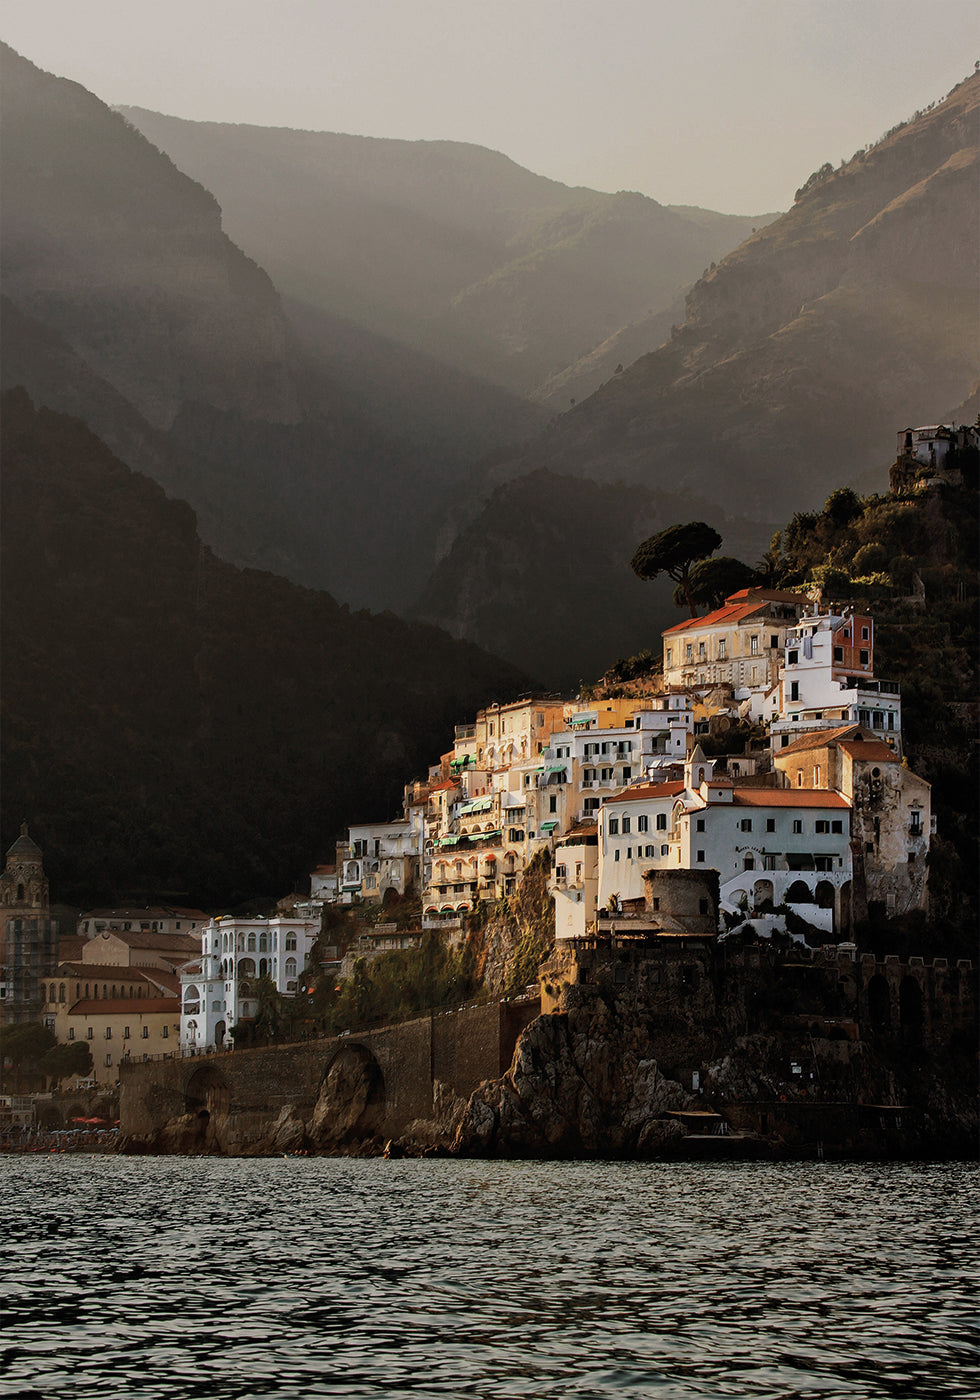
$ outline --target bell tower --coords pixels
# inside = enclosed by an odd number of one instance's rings
[[[27,823],[23,821],[18,837],[7,851],[5,868],[0,878],[0,932],[2,936],[3,966],[0,970],[0,1019],[4,1024],[33,1020],[40,1012],[41,980],[53,972],[57,951],[57,935],[50,918],[48,881],[44,873],[42,849],[29,837]]]

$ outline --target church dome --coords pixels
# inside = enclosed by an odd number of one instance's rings
[[[12,859],[42,862],[42,849],[29,837],[27,821],[21,823],[20,834],[7,851],[6,856],[8,860]]]

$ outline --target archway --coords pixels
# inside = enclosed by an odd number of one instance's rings
[[[311,1125],[311,1135],[318,1145],[340,1145],[358,1142],[380,1133],[385,1115],[385,1085],[380,1065],[367,1048],[360,1044],[344,1045],[327,1063]]]
[[[823,909],[833,909],[835,902],[835,891],[833,883],[829,881],[824,880],[817,883],[815,891],[815,901],[818,906]]]
[[[213,1066],[208,1065],[196,1069],[189,1079],[185,1088],[185,1112],[211,1118],[227,1116],[230,1105],[230,1090],[227,1081],[222,1073]]]
[[[888,984],[883,975],[877,973],[870,980],[867,987],[867,999],[869,1020],[873,1031],[878,1034],[888,1034],[891,1029],[891,1002]]]
[[[902,980],[899,991],[899,1021],[902,1037],[906,1044],[914,1046],[921,1045],[923,1028],[923,1000],[920,985],[914,977],[907,975]]]
[[[809,904],[814,902],[813,894],[805,882],[800,879],[792,883],[786,893],[786,902],[790,904]]]
[[[774,904],[774,888],[772,880],[758,880],[755,884],[753,894],[754,908],[760,912],[770,912]]]

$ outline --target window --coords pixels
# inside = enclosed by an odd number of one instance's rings
[[[774,818],[766,818],[766,832],[769,833],[775,832],[776,828],[776,822]]]
[[[295,951],[297,947],[297,939],[294,933],[286,934],[285,945],[286,951]]]
[[[831,834],[843,834],[843,820],[833,820],[831,823]]]
[[[781,744],[780,746],[784,748],[788,746],[789,742],[789,736],[785,734],[781,736]]]
[[[107,1053],[105,1057],[105,1066],[110,1067],[112,1063],[112,1055]]]
[[[125,1025],[123,1036],[124,1039],[130,1039],[130,1027]]]
[[[623,834],[629,834],[631,830],[631,818],[628,816],[623,816],[621,828]]]
[[[658,813],[656,816],[656,829],[659,831],[663,831],[667,829],[667,813]]]
[[[819,787],[821,778],[821,769],[819,765],[815,765],[814,772],[813,783],[815,787]]]
[[[655,846],[651,845],[647,845],[645,848],[645,856],[648,858],[654,858],[656,854]]]
[[[630,861],[633,857],[633,850],[632,846],[626,848],[626,858]]]
[[[654,911],[659,911],[660,907],[660,897],[652,897],[652,907]]]
[[[742,819],[740,822],[740,831],[745,832],[751,832],[753,828],[752,819]]]
[[[818,834],[829,834],[830,828],[830,824],[828,820],[818,819],[815,823],[815,832]]]
[[[601,768],[600,776],[603,781],[611,781],[614,775],[614,771],[612,767]]]
[[[169,1038],[169,1028],[165,1024],[162,1028],[162,1038]]]
[[[620,860],[621,852],[620,848],[616,847],[614,854],[614,861],[617,862]]]
[[[922,835],[921,813],[914,809],[910,814],[910,835],[915,836]]]
[[[662,844],[660,848],[660,852],[661,856],[665,856],[669,853],[669,848],[667,844]]]
[[[672,648],[667,648],[665,656],[666,666],[670,667],[672,664]]]
[[[798,662],[799,653],[797,648],[792,650],[788,650],[787,655],[787,665],[796,665]]]
[[[699,644],[699,660],[706,660],[706,643],[702,641]]]
[[[627,765],[623,767],[622,777],[623,783],[627,783],[631,780],[632,772],[631,766]]]
[[[749,871],[755,869],[755,862],[753,856],[749,855],[743,859],[743,870]]]
[[[646,815],[640,815],[638,818],[637,829],[639,833],[644,833],[649,831],[649,817]]]
[[[773,650],[778,649],[779,645],[779,640],[778,635],[770,635],[769,647]]]
[[[87,1028],[87,1039],[92,1040],[94,1037],[94,1030],[91,1026]]]
[[[69,1041],[74,1041],[75,1037],[75,1031],[74,1027],[69,1027],[68,1032],[68,1037]]]
[[[861,633],[861,639],[868,642],[870,634],[870,630],[868,626],[862,626]]]
[[[750,654],[754,656],[759,654],[759,635],[753,635],[750,639]]]
[[[600,798],[589,797],[584,800],[584,811],[586,815],[594,814],[598,809],[600,805]]]
[[[865,667],[869,665],[869,650],[861,650],[859,654],[860,664],[861,666]]]
[[[141,1030],[141,1038],[146,1039],[148,1038],[149,1032],[148,1028],[145,1024]]]
[[[697,832],[705,832],[705,818],[697,818],[695,828]]]
[[[608,829],[609,835],[618,835],[619,831],[619,822],[618,818],[609,818]]]
[[[720,638],[718,641],[718,660],[727,660],[727,638]]]
[[[833,649],[833,658],[834,662],[843,662],[843,648],[835,646]]]
[[[685,649],[685,656],[687,661],[693,660],[693,644],[687,643]]]
[[[696,851],[696,863],[704,863],[705,859],[705,852],[702,848]]]
[[[558,809],[558,800],[557,795],[551,795],[549,798],[549,811],[552,813],[556,813]]]
[[[799,819],[794,819],[792,826],[793,834],[802,834],[803,828],[803,822]]]
[[[800,768],[797,772],[797,785],[798,789],[803,787],[803,781],[804,777],[803,770]]]
[[[110,1040],[112,1037],[112,1030],[111,1026],[105,1026],[104,1037],[106,1040]]]

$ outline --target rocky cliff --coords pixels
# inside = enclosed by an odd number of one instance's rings
[[[688,948],[555,953],[541,970],[546,996],[555,1009],[532,1023],[520,1038],[509,1073],[473,1093],[453,1148],[462,1155],[536,1156],[667,1155],[704,1148],[699,1120],[724,1128],[724,1142],[708,1142],[711,1152],[742,1151],[770,1155],[905,1155],[972,1155],[976,1142],[976,977],[970,965],[907,965],[819,958],[770,947],[728,950],[693,944]]]

